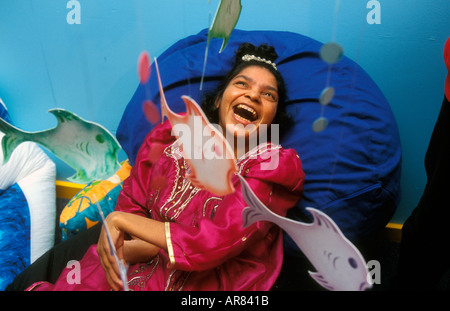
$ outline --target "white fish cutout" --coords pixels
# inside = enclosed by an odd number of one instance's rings
[[[344,236],[332,219],[322,212],[312,208],[308,208],[308,211],[312,213],[314,219],[312,223],[308,224],[292,220],[278,215],[269,210],[257,197],[253,192],[243,177],[239,176],[241,181],[242,191],[244,199],[248,205],[243,211],[243,226],[246,227],[257,221],[269,221],[274,223],[284,230],[295,242],[311,263],[317,270],[317,272],[308,271],[312,278],[323,287],[329,290],[338,291],[360,291],[370,289],[371,285],[368,281],[367,277],[369,272],[365,261],[358,249]]]
[[[186,106],[187,112],[185,115],[179,115],[170,110],[166,102],[156,58],[155,63],[160,92],[162,120],[167,117],[172,126],[172,133],[177,139],[184,157],[189,166],[190,170],[188,177],[194,186],[207,190],[217,195],[225,195],[234,192],[234,188],[231,181],[231,177],[237,170],[236,161],[233,150],[224,137],[221,132],[212,126],[197,103],[188,96],[182,96]]]
[[[6,163],[17,146],[23,142],[28,141],[36,142],[47,149],[71,167],[77,172],[67,180],[79,183],[87,183],[93,180],[105,179],[113,175],[120,167],[118,156],[121,146],[112,134],[99,124],[87,121],[82,119],[73,113],[63,109],[52,109],[48,111],[53,114],[57,119],[58,123],[56,127],[52,129],[36,132],[25,132],[13,126],[0,118],[0,131],[5,133],[2,144],[4,158],[2,162]]]
[[[230,38],[231,34],[237,23],[239,19],[242,8],[241,1],[239,0],[221,0],[218,7],[212,24],[208,32],[208,36],[205,54],[203,70],[200,86],[200,90],[202,89],[204,76],[205,71],[206,67],[209,46],[211,38],[223,38],[223,42],[219,54],[223,51],[227,45]]]

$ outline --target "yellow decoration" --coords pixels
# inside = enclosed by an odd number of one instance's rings
[[[87,218],[85,216],[86,226],[88,228],[89,228],[93,226],[99,222],[100,221],[91,221]]]

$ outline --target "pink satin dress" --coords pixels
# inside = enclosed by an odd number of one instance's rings
[[[283,255],[282,230],[271,222],[258,222],[246,228],[242,227],[242,211],[246,206],[241,193],[240,181],[236,175],[231,178],[236,191],[226,196],[218,196],[193,186],[186,176],[189,168],[176,145],[169,122],[164,122],[148,134],[139,152],[129,178],[124,181],[123,189],[118,199],[116,210],[142,215],[165,223],[168,252],[162,250],[149,262],[130,265],[128,269],[128,285],[131,290],[151,290],[155,291],[174,290],[229,290],[247,290],[266,291],[272,287],[281,270]],[[282,216],[300,200],[303,191],[304,175],[299,157],[293,149],[284,149],[277,145],[265,144],[257,147],[239,159],[237,163],[240,175],[244,177],[259,199],[274,212]],[[92,245],[80,262],[80,275],[79,282],[73,282],[73,267],[66,268],[55,284],[41,282],[33,284],[28,290],[110,290],[96,251],[96,245]],[[279,157],[278,165],[270,170],[261,170],[261,163],[271,160],[267,153],[276,153]]]

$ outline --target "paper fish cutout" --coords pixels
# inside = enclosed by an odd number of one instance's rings
[[[13,126],[0,118],[0,129],[5,135],[2,141],[2,145],[4,157],[3,163],[7,162],[15,148],[24,141],[32,141],[41,145],[46,148],[71,167],[77,172],[67,180],[79,183],[87,183],[93,180],[100,179],[106,179],[115,173],[120,167],[118,159],[118,153],[121,148],[120,145],[113,135],[100,125],[95,123],[86,121],[69,111],[62,109],[52,109],[48,111],[53,114],[57,119],[58,123],[56,127],[52,129],[36,132],[25,132]]]
[[[209,46],[211,38],[223,38],[223,42],[219,54],[223,51],[227,45],[230,38],[231,34],[237,23],[242,9],[241,0],[221,0],[217,10],[212,24],[209,30],[208,35],[207,44],[205,53],[204,64],[200,87],[200,91],[202,88],[203,82],[206,65]]]
[[[223,51],[226,46],[228,42],[232,32],[236,25],[240,16],[241,11],[242,7],[240,0],[221,0],[215,15],[212,25],[209,30],[208,35],[208,45],[211,38],[223,38],[223,43],[219,53]]]
[[[269,210],[257,197],[253,192],[243,177],[238,175],[241,181],[242,191],[245,202],[249,205],[243,211],[243,226],[246,227],[257,221],[269,221],[274,223],[284,230],[295,242],[318,272],[309,272],[312,278],[323,287],[329,290],[342,291],[361,291],[371,288],[371,284],[368,282],[367,277],[369,272],[366,264],[358,249],[346,238],[332,219],[322,212],[312,208],[308,208],[308,211],[312,213],[314,219],[312,223],[308,224],[292,220],[278,215]]]
[[[184,116],[177,114],[170,110],[166,101],[162,85],[156,58],[155,63],[160,92],[162,120],[167,117],[172,126],[172,134],[177,138],[184,157],[189,166],[190,170],[188,177],[194,186],[207,190],[217,195],[225,195],[234,192],[234,188],[231,181],[231,177],[237,170],[236,161],[233,150],[224,137],[221,132],[211,125],[198,104],[191,98],[187,96],[181,96],[185,103],[187,112]]]

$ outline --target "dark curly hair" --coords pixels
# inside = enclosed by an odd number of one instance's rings
[[[201,107],[211,123],[215,124],[219,124],[219,110],[216,106],[217,99],[222,97],[223,94],[228,85],[234,77],[247,67],[256,65],[268,69],[274,76],[277,82],[278,94],[278,102],[277,111],[272,124],[279,124],[280,138],[292,126],[293,122],[292,118],[287,114],[286,109],[287,92],[284,80],[280,73],[270,64],[255,60],[245,61],[241,59],[245,55],[254,55],[271,61],[273,64],[278,57],[274,47],[264,44],[257,47],[250,43],[242,43],[237,50],[235,54],[235,60],[234,65],[230,71],[225,76],[214,92],[206,94],[201,106]]]

